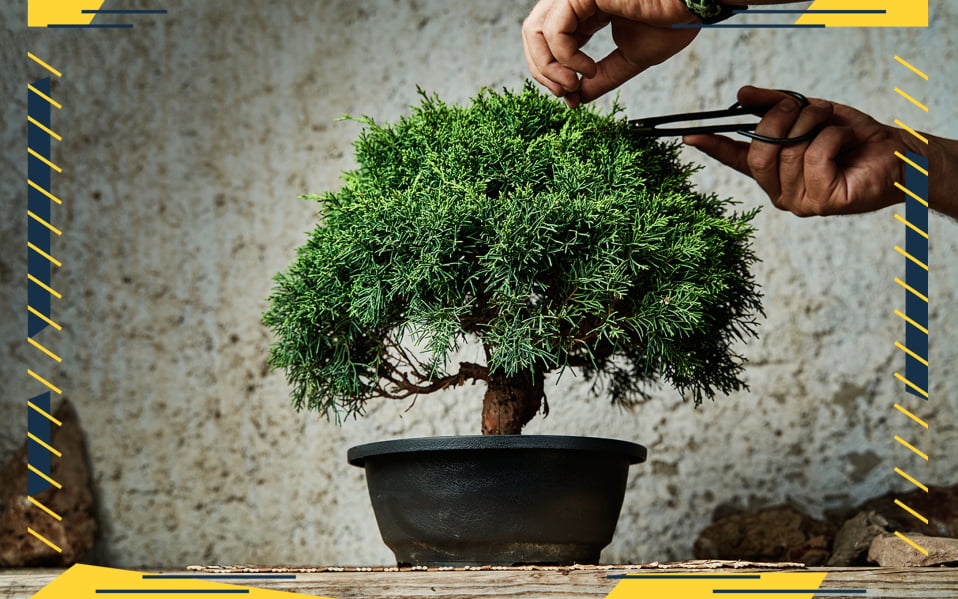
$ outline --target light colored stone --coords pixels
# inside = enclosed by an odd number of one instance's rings
[[[927,551],[928,555],[921,553],[896,535],[886,534],[877,537],[873,540],[868,552],[868,560],[874,562],[883,567],[893,567],[898,568],[935,566],[945,564],[958,564],[958,539],[953,538],[933,537],[917,534],[906,534],[908,538],[916,544]]]
[[[871,511],[861,512],[844,522],[835,535],[831,555],[826,565],[832,566],[862,565],[857,562],[865,555],[871,545],[874,538],[887,532],[889,523],[881,514]]]
[[[481,387],[468,387],[409,403],[375,403],[368,418],[339,427],[290,409],[284,376],[264,368],[270,338],[258,321],[275,274],[287,265],[315,222],[315,205],[295,197],[337,187],[339,171],[352,165],[350,144],[360,127],[335,120],[344,113],[394,120],[416,102],[415,84],[455,102],[465,100],[483,85],[516,87],[527,75],[518,28],[533,2],[359,1],[202,2],[163,0],[166,16],[137,16],[132,30],[26,30],[26,2],[0,2],[3,176],[0,180],[0,340],[0,446],[10,452],[23,441],[25,401],[38,390],[25,371],[31,367],[68,392],[84,417],[104,526],[99,560],[118,567],[181,567],[190,563],[387,564],[393,557],[379,539],[361,472],[344,463],[348,446],[378,439],[478,432]],[[761,206],[755,249],[763,261],[755,271],[767,297],[760,339],[746,346],[748,391],[694,408],[670,389],[652,390],[652,399],[631,413],[610,407],[572,373],[547,383],[552,414],[529,425],[528,433],[600,435],[648,444],[651,458],[673,468],[633,467],[615,539],[602,556],[609,562],[671,561],[691,557],[693,540],[718,504],[735,500],[750,507],[795,500],[816,513],[886,492],[898,465],[926,483],[949,483],[958,466],[958,413],[950,367],[958,361],[958,237],[955,223],[932,216],[931,401],[914,400],[892,376],[905,359],[892,343],[903,336],[903,324],[892,315],[905,294],[892,280],[902,274],[904,259],[892,249],[904,236],[892,210],[856,217],[802,220],[773,209],[754,182],[689,149],[684,154],[706,166],[696,177],[701,188],[741,200],[743,210]],[[954,98],[958,97],[958,2],[931,2],[931,28],[703,31],[685,52],[624,86],[619,99],[631,118],[726,107],[745,83],[793,89],[859,107],[887,123],[897,117],[917,129],[958,138]],[[64,296],[53,308],[64,332],[46,331],[42,340],[65,359],[56,365],[25,342],[26,318],[26,84],[46,72],[26,56],[28,50],[62,71],[52,90],[63,106],[52,118],[63,140],[54,145],[53,160],[65,169],[52,186],[65,203],[53,213],[64,234],[54,242],[54,254],[64,261],[52,280]],[[894,434],[935,449],[929,462],[911,461]],[[934,425],[926,434],[891,407],[898,401]],[[894,61],[896,54],[930,73],[926,82]],[[892,90],[897,86],[930,107],[923,113]],[[110,0],[110,8],[143,8],[130,0]],[[601,36],[589,45],[604,55],[609,41]],[[772,22],[777,16],[749,15],[750,23]]]

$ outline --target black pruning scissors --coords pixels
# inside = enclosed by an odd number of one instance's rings
[[[686,113],[631,120],[626,121],[634,134],[644,137],[657,137],[680,136],[703,133],[733,132],[755,140],[781,145],[802,142],[814,138],[818,132],[818,127],[803,135],[794,137],[774,138],[754,133],[758,123],[730,123],[681,127],[659,128],[660,124],[690,121],[715,119],[750,114],[764,115],[766,113],[757,111],[755,107],[744,107],[737,102],[727,109],[710,111]],[[777,90],[798,100],[802,108],[809,105],[808,99],[800,93],[788,90]]]

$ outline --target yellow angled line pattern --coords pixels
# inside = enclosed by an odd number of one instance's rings
[[[47,259],[58,267],[62,267],[62,262],[56,259],[49,254],[39,248],[34,244],[32,242],[28,242],[28,247]]]
[[[28,147],[28,153],[32,155],[37,158],[43,162],[58,173],[62,173],[62,168],[58,166],[45,157],[41,155],[33,149]]]
[[[926,556],[928,556],[928,551],[920,546],[903,534],[897,531],[894,534],[907,543],[915,549],[920,552]]]
[[[28,532],[41,541],[59,553],[62,553],[62,549],[28,526]]]
[[[927,335],[928,333],[928,329],[924,327],[906,315],[902,312],[896,308],[895,314],[899,316],[911,325],[915,327]]]
[[[49,229],[58,236],[62,235],[62,231],[61,231],[31,211],[28,210],[27,214],[32,218]]]
[[[910,101],[914,104],[919,108],[925,112],[929,111],[928,107],[914,99],[914,98],[899,88],[895,86],[894,90],[906,99]]]
[[[44,125],[37,121],[32,117],[28,116],[28,121],[39,128],[58,141],[62,141],[62,137]]]
[[[62,358],[48,349],[38,342],[31,337],[27,337],[27,341],[32,345],[46,354],[57,362],[62,362]]]
[[[929,237],[928,233],[906,220],[906,219],[897,213],[895,213],[894,216],[897,220],[904,224],[920,235],[927,239]]]
[[[920,172],[926,176],[928,176],[928,171],[898,151],[895,151],[894,154],[899,158]]]
[[[898,499],[895,499],[895,503],[900,507],[915,517],[922,522],[927,525],[929,523],[928,519]]]
[[[927,138],[899,120],[900,119],[895,119],[893,122],[900,127],[906,130],[924,144],[928,144],[930,142]]]
[[[902,191],[923,205],[923,206],[928,207],[928,202],[898,182],[896,180],[894,183],[895,187]]]
[[[923,358],[909,349],[900,342],[896,341],[895,346],[907,353],[910,356],[914,358],[927,367],[929,365],[928,361]]]
[[[927,75],[900,57],[896,55],[894,59],[911,70],[916,74],[925,80],[929,79],[928,75]]]
[[[36,373],[30,369],[28,369],[28,373],[34,378],[46,386],[53,391],[58,394],[62,394],[61,390]]]
[[[59,331],[62,330],[62,326],[52,320],[31,306],[28,305],[28,311],[37,316],[43,320],[49,325]]]
[[[62,453],[53,447],[37,437],[32,433],[28,433],[28,438],[36,442],[59,458],[62,457]]]
[[[62,489],[62,485],[44,473],[40,471],[31,464],[27,464],[30,471],[39,476],[52,485],[58,489]]]
[[[62,105],[34,87],[32,84],[28,84],[28,89],[42,98],[58,109],[62,109]]]
[[[905,257],[920,267],[927,271],[929,269],[927,265],[910,254],[897,245],[893,248]]]
[[[42,282],[32,275],[28,273],[28,279],[41,287],[47,291],[58,299],[62,299],[62,295],[51,287]]]
[[[59,521],[63,520],[61,516],[33,497],[28,495],[29,502],[42,510],[52,517]]]
[[[899,373],[895,372],[894,376],[902,382],[913,389],[926,398],[929,396],[928,392],[917,385]]]
[[[894,439],[918,455],[927,462],[929,458],[928,455],[922,452],[906,441],[901,438],[902,437],[895,435]]]
[[[41,408],[35,405],[32,401],[28,401],[28,407],[34,410],[58,426],[62,426],[62,422],[58,419]]]
[[[50,199],[59,205],[62,205],[62,200],[61,200],[48,191],[32,181],[28,179],[27,181],[30,186],[36,189],[42,193]]]
[[[899,468],[895,467],[895,472],[910,482],[922,490],[927,493],[929,491],[928,487],[923,484]]]
[[[899,404],[895,402],[894,407],[907,416],[913,420],[918,424],[927,430],[929,427],[927,423]]]
[[[899,284],[920,299],[921,299],[927,303],[929,301],[927,296],[919,292],[909,285],[900,279],[901,278],[896,277],[895,282]]]
[[[42,66],[53,74],[58,77],[62,77],[61,72],[51,66],[36,56],[31,52],[28,51],[28,57],[34,61]]]

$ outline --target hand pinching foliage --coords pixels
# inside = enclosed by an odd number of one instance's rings
[[[756,260],[750,245],[754,212],[730,213],[731,201],[696,192],[688,180],[694,168],[677,160],[678,146],[633,136],[621,117],[588,109],[571,110],[529,85],[519,92],[485,90],[467,106],[449,105],[425,93],[411,115],[391,125],[360,118],[365,127],[355,145],[358,168],[345,173],[342,189],[317,195],[321,220],[291,266],[277,277],[264,322],[276,335],[269,363],[286,371],[295,406],[316,409],[328,417],[362,413],[369,398],[405,398],[480,379],[487,384],[482,417],[483,434],[516,434],[540,409],[545,410],[544,375],[571,367],[598,381],[616,403],[631,405],[647,396],[644,388],[656,381],[666,382],[696,401],[743,388],[741,359],[732,345],[753,335],[761,298],[748,267]],[[450,364],[451,353],[468,341],[481,344],[486,362]]]

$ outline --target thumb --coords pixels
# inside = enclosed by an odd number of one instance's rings
[[[746,175],[752,176],[747,163],[747,158],[749,146],[747,142],[736,141],[724,136],[709,134],[699,134],[695,135],[686,135],[683,139],[685,144],[695,147],[715,159]]]

